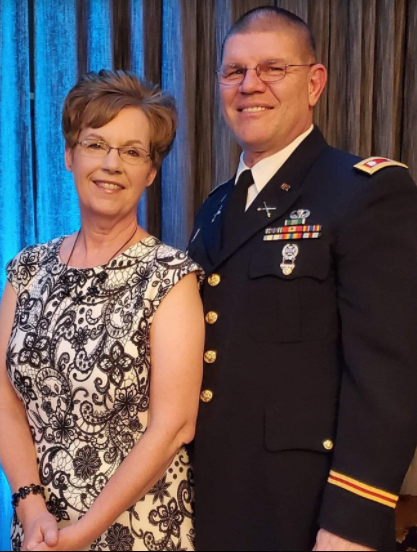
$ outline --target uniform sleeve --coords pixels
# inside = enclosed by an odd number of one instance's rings
[[[331,472],[325,489],[320,518],[321,527],[348,540],[380,550],[395,550],[395,510],[402,483],[415,451],[417,439],[417,188],[406,170],[390,167],[363,184],[369,186],[366,202],[343,221],[336,249],[338,296],[344,366],[342,378],[337,435]]]

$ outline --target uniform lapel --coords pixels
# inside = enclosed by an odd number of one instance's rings
[[[302,192],[302,184],[305,176],[317,158],[328,145],[319,130],[316,126],[312,133],[306,138],[258,196],[247,212],[243,223],[237,226],[233,237],[220,252],[220,248],[215,250],[212,258],[214,269],[224,262],[256,234],[290,211]],[[269,207],[273,207],[277,210],[271,212],[270,219],[264,211],[257,211],[264,206],[264,202]],[[290,191],[286,192],[282,185],[290,185]],[[218,225],[218,233],[220,234],[221,225]],[[233,187],[229,187],[229,196]],[[220,244],[220,235],[217,239]]]
[[[227,207],[235,181],[235,176],[230,181],[223,185],[221,190],[217,191],[218,201],[214,202],[203,228],[203,240],[210,260],[213,264],[220,253],[222,232],[222,224],[224,213]]]

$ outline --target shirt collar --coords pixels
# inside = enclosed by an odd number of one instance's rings
[[[275,154],[260,161],[251,168],[258,195],[272,178],[284,164],[292,154],[314,129],[314,125],[310,126],[309,130],[299,136],[290,144],[280,151]],[[242,153],[236,176],[235,185],[244,170],[250,170],[244,161],[244,153]]]

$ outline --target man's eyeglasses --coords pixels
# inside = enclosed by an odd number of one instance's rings
[[[224,65],[217,71],[219,83],[225,86],[233,86],[240,85],[245,79],[247,71],[252,70],[256,71],[258,78],[267,84],[277,82],[285,78],[288,67],[313,67],[316,63],[299,65],[293,64],[287,64],[282,61],[272,61],[261,63],[254,68],[250,68],[237,64]]]
[[[126,163],[133,165],[142,165],[152,156],[145,150],[135,146],[128,145],[118,148],[109,146],[106,142],[94,139],[86,139],[88,140],[78,141],[74,144],[81,146],[81,153],[85,156],[97,158],[104,158],[109,154],[112,149],[117,150],[120,157]]]

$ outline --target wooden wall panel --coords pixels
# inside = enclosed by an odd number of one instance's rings
[[[376,18],[376,38],[375,75],[373,133],[373,151],[380,155],[391,157],[398,157],[399,151],[396,130],[398,126],[397,119],[401,113],[401,107],[402,97],[397,95],[397,84],[402,77],[402,59],[396,57],[402,50],[402,44],[404,40],[403,26],[397,22],[404,18],[405,0],[400,0],[378,0]]]
[[[327,68],[329,65],[330,47],[330,0],[322,0],[320,3],[316,2],[309,2],[308,23],[312,31],[315,38],[318,62],[324,64]],[[321,128],[324,133],[327,129],[328,113],[328,93],[329,87],[327,86],[315,110],[315,115],[314,119],[316,124]]]
[[[417,180],[417,134],[416,130],[417,116],[417,17],[417,2],[410,2],[408,6],[407,23],[408,26],[407,33],[405,60],[404,99],[403,118],[403,128],[401,133],[402,141],[402,145],[401,160],[410,166],[410,171]]]
[[[194,211],[197,211],[211,190],[214,179],[214,167],[215,159],[214,150],[215,144],[214,139],[214,117],[217,83],[216,78],[217,58],[215,24],[215,0],[207,0],[197,3],[197,52],[196,89],[200,92],[196,94],[195,102],[196,116],[195,139],[196,170],[195,175]]]

